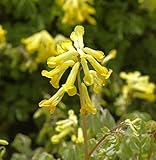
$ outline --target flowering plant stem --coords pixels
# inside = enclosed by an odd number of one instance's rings
[[[86,119],[86,115],[84,114],[82,114],[81,118],[82,116],[82,126],[83,130],[84,142],[84,150],[85,160],[89,160],[90,158],[89,154],[88,153],[88,145],[87,140],[88,142],[87,132]],[[80,71],[80,69],[77,76],[78,84],[79,91],[80,93],[81,85]],[[80,98],[80,105],[82,105],[81,100]]]
[[[121,129],[121,128],[125,126],[125,123],[122,123],[120,124],[116,127],[109,131],[109,133],[105,134],[98,142],[91,150],[88,154],[89,156],[90,157],[93,153],[100,145],[107,137],[111,135],[115,132],[119,132]]]
[[[86,115],[82,115],[82,122],[83,128],[84,142],[84,148],[85,156],[85,160],[89,160],[90,158],[89,154],[88,153],[88,145],[87,141],[88,141],[87,133],[86,120]]]

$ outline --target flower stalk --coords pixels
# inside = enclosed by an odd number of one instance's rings
[[[88,153],[88,139],[87,132],[86,119],[86,115],[82,115],[82,126],[83,130],[84,142],[84,148],[85,160],[89,160],[90,159],[90,155]]]
[[[57,45],[57,55],[52,57],[48,58],[47,63],[52,70],[48,71],[42,71],[42,75],[46,77],[51,79],[50,82],[54,88],[60,89],[49,99],[42,100],[39,104],[40,107],[44,107],[48,109],[52,113],[55,111],[56,107],[63,97],[66,92],[69,96],[73,96],[77,94],[77,89],[75,83],[77,80],[78,84],[78,92],[80,99],[80,103],[81,107],[80,109],[80,113],[82,117],[82,123],[84,142],[84,150],[85,160],[89,160],[90,156],[88,153],[88,139],[87,135],[86,116],[89,114],[96,114],[97,110],[93,104],[90,98],[88,91],[88,86],[92,86],[94,91],[97,93],[101,90],[99,89],[106,84],[106,80],[110,77],[112,70],[105,67],[101,65],[101,63],[104,57],[104,52],[96,50],[86,47],[84,47],[83,36],[85,32],[83,26],[76,26],[73,32],[71,33],[70,38],[72,40],[67,40]],[[60,139],[65,136],[70,132],[71,132],[71,127],[52,138],[55,142],[59,142]],[[60,80],[64,73],[68,68],[71,68],[70,72],[65,83],[60,85]]]
[[[86,115],[84,114],[82,114],[81,118],[82,116],[82,127],[83,131],[84,143],[84,152],[85,160],[89,160],[88,147],[88,139],[87,132],[86,119]],[[81,93],[81,82],[80,73],[80,69],[77,76],[78,82],[79,93],[80,91]],[[80,95],[80,104],[82,108],[82,100]]]

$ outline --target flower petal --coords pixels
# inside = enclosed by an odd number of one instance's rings
[[[93,78],[92,74],[90,74],[89,69],[87,64],[87,60],[86,62],[85,58],[81,58],[81,64],[85,75],[83,79],[86,85],[88,86],[92,85],[94,81]]]
[[[61,65],[63,63],[68,60],[75,60],[78,54],[76,50],[75,51],[71,50],[73,51],[68,51],[59,55],[55,57],[52,57],[48,58],[47,63],[50,68],[53,68],[57,66],[57,65]]]
[[[104,57],[104,53],[101,51],[94,50],[90,48],[86,47],[82,49],[84,52],[94,57],[95,58],[100,62],[102,61]]]
[[[43,107],[48,108],[48,110],[51,112],[49,113],[53,113],[54,112],[56,107],[63,97],[65,92],[62,86],[51,98],[47,100],[43,100],[39,103],[39,107]]]
[[[74,30],[71,34],[70,37],[73,42],[74,42],[74,46],[77,48],[83,48],[84,46],[83,39],[84,31],[84,27],[82,26],[78,26],[80,25],[76,26]]]
[[[98,73],[103,76],[107,76],[109,71],[108,70],[107,68],[99,64],[91,55],[87,55],[86,57],[87,59],[93,67],[97,72]]]
[[[87,88],[84,83],[81,83],[80,94],[80,98],[81,106],[80,113],[86,115],[88,113],[90,113],[95,114],[97,111],[95,107],[93,105],[91,101],[88,93]]]
[[[75,86],[74,85],[76,79],[80,64],[78,61],[77,64],[76,62],[72,69],[68,77],[66,82],[63,86],[65,91],[67,92],[69,96],[72,96],[76,94],[77,92],[77,90]]]

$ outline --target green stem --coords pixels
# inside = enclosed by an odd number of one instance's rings
[[[91,150],[89,153],[89,158],[93,153],[100,145],[109,135],[113,135],[111,134],[117,131],[115,130],[120,130],[120,128],[121,128],[126,125],[123,123],[120,124],[116,127],[109,131],[109,133],[105,134],[98,142]]]
[[[151,135],[152,137],[150,138],[154,138],[154,141],[150,142],[152,143],[150,147],[150,149],[148,155],[147,160],[150,160],[152,156],[153,152],[153,143],[155,143],[156,141],[155,137],[156,133],[156,129],[155,131],[153,131]]]
[[[83,129],[84,143],[85,159],[85,160],[89,160],[90,158],[89,154],[88,153],[88,145],[87,141],[88,141],[87,133],[86,120],[86,115],[82,115],[82,121]]]
[[[86,115],[82,115],[82,126],[83,130],[84,142],[84,150],[85,160],[89,160],[90,158],[90,157],[88,153],[88,145],[87,140],[88,142],[87,132],[86,119]],[[77,79],[78,81],[79,94],[81,91],[81,81],[80,74],[80,70],[79,70]],[[82,107],[81,96],[80,98],[80,104]]]
[[[109,134],[111,133],[107,134],[100,139],[97,144],[93,147],[89,153],[89,156],[93,155],[92,154],[99,146],[106,138],[107,137],[112,134]]]

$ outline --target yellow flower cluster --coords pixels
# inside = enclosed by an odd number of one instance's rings
[[[21,40],[22,42],[25,46],[27,52],[31,55],[36,53],[36,56],[34,61],[32,62],[34,63],[38,63],[45,62],[50,56],[55,55],[56,51],[55,49],[56,47],[56,43],[54,39],[46,30],[43,30],[39,32],[34,34],[31,36],[27,38],[25,38]]]
[[[53,135],[51,138],[51,142],[55,144],[59,143],[62,139],[68,135],[71,135],[71,139],[76,143],[83,143],[84,139],[83,137],[82,128],[78,128],[78,133],[77,137],[75,133],[77,128],[78,123],[77,116],[75,115],[73,110],[69,110],[68,113],[69,117],[67,119],[58,121],[57,120],[56,125],[57,125],[55,129],[58,133],[58,134]]]
[[[5,45],[6,39],[6,37],[5,36],[7,32],[5,32],[7,31],[3,29],[2,25],[0,25],[0,48],[4,43]]]
[[[136,71],[135,72],[131,72],[127,73],[123,72],[120,73],[120,77],[125,80],[126,80],[126,85],[123,86],[122,91],[123,94],[126,98],[129,94],[133,97],[144,99],[150,101],[155,101],[156,97],[155,92],[154,94],[155,88],[155,84],[150,82],[149,81],[149,76],[142,76],[140,72]]]
[[[62,5],[62,8],[64,12],[64,16],[62,22],[65,23],[72,25],[79,24],[85,21],[86,20],[91,24],[96,24],[96,22],[94,18],[91,16],[95,14],[96,10],[91,6],[92,2],[92,0],[57,0],[57,2],[61,7]]]
[[[50,99],[41,101],[39,104],[40,107],[46,107],[51,111],[49,112],[53,113],[56,107],[56,106],[61,100],[65,93],[66,92],[67,92],[69,96],[73,96],[77,93],[77,89],[75,85],[75,81],[76,81],[78,75],[82,75],[78,77],[83,77],[83,81],[82,83],[80,79],[79,86],[80,97],[81,107],[81,111],[80,109],[81,114],[85,114],[90,113],[95,114],[97,109],[93,106],[88,93],[87,88],[86,86],[90,86],[93,85],[93,90],[97,93],[99,92],[101,87],[105,85],[106,81],[109,77],[112,71],[101,65],[100,62],[102,62],[104,58],[104,53],[101,51],[90,49],[92,48],[85,47],[83,42],[84,28],[81,26],[76,26],[73,32],[71,33],[70,38],[72,40],[67,40],[57,45],[57,51],[58,55],[48,58],[47,62],[48,66],[53,69],[50,71],[44,70],[42,71],[42,75],[46,77],[51,79],[50,82],[54,88],[59,88],[59,82],[61,78],[65,71],[69,68],[71,68],[70,74],[69,75],[66,81],[56,93],[56,94],[51,97]],[[87,64],[90,63],[90,65]],[[88,68],[91,67],[91,69]]]

